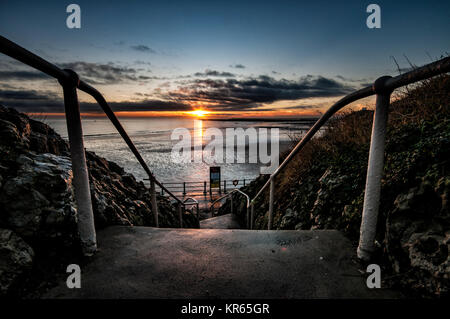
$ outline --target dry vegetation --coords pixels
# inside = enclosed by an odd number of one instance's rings
[[[386,152],[377,235],[379,246],[378,261],[392,277],[398,279],[399,285],[414,291],[421,295],[448,295],[449,287],[448,270],[448,232],[450,227],[448,199],[450,195],[450,127],[449,115],[450,93],[450,76],[443,75],[394,92],[391,100],[386,141]],[[356,245],[359,235],[373,114],[371,110],[343,112],[330,121],[324,134],[311,140],[276,179],[273,225],[274,229],[338,229],[344,231]],[[267,228],[268,212],[268,189],[255,203],[255,227],[261,229]],[[264,175],[243,190],[253,197],[267,179]]]

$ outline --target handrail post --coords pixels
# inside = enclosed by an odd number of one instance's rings
[[[250,229],[253,229],[254,217],[254,204],[252,200],[251,205],[251,209],[250,224]]]
[[[246,208],[246,213],[247,225],[247,229],[250,229],[250,209],[247,205]]]
[[[269,207],[268,226],[268,230],[271,230],[272,228],[273,213],[274,195],[274,177],[271,176],[270,179],[270,186],[269,203]]]
[[[183,228],[183,224],[182,211],[182,207],[181,203],[178,203],[177,207],[179,218],[180,228]]]
[[[231,214],[233,214],[233,197],[231,194],[230,198],[231,204]]]
[[[225,179],[223,184],[224,188],[224,194],[228,193],[227,192],[226,187],[226,181]]]
[[[97,246],[96,235],[90,189],[88,169],[87,168],[82,129],[81,118],[77,93],[77,88],[79,81],[78,75],[73,70],[65,70],[70,76],[70,80],[60,82],[63,88],[66,119],[70,148],[73,176],[73,182],[77,207],[78,221],[78,228],[83,254],[89,256],[96,252]]]
[[[199,220],[199,203],[196,204],[197,212],[197,220]]]
[[[186,195],[186,182],[183,182],[183,195]]]
[[[376,96],[376,106],[373,123],[366,181],[360,236],[359,245],[357,249],[357,254],[360,259],[366,260],[370,260],[372,252],[374,251],[374,244],[376,233],[378,214],[380,201],[381,185],[381,181],[384,165],[384,155],[386,130],[390,97],[392,91],[384,88],[384,83],[391,77],[387,76],[376,80],[373,86]]]
[[[207,189],[206,191],[207,186],[207,182],[206,181],[202,182],[204,183],[204,189],[203,194],[206,195],[207,193]]]
[[[159,227],[158,212],[158,210],[156,198],[156,190],[154,178],[151,175],[150,180],[150,184],[151,202],[152,210],[154,215],[155,223],[155,227]]]
[[[161,187],[161,195],[164,195],[164,189],[165,188]],[[162,182],[161,185],[164,185]]]

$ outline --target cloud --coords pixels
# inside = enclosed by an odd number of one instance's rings
[[[283,100],[293,100],[307,98],[340,96],[348,93],[354,90],[354,87],[350,86],[322,76],[315,76],[309,75],[302,77],[296,81],[283,79],[278,80],[266,75],[261,75],[256,78],[248,78],[243,80],[231,79],[222,80],[220,79],[198,79],[184,82],[177,90],[165,93],[161,96],[168,100],[172,99],[180,101],[198,102],[202,102],[210,104],[212,109],[229,110],[244,110],[249,109],[264,103],[271,103]]]
[[[39,92],[35,90],[0,90],[0,104],[9,107],[13,107],[23,112],[64,112],[63,97],[53,92],[45,91]],[[141,101],[131,101],[113,102],[109,103],[110,107],[115,111],[186,111],[193,110],[191,106],[185,103],[176,101],[166,101],[154,99],[146,99]],[[101,112],[100,106],[94,102],[80,102],[80,110],[83,112]],[[142,94],[139,96],[148,96],[148,94]]]
[[[139,75],[137,70],[133,68],[118,66],[111,62],[106,64],[85,62],[77,61],[78,62],[62,63],[58,65],[62,68],[72,69],[79,74],[80,78],[91,84],[114,84],[129,81],[146,81],[152,78],[144,75]]]
[[[205,77],[209,76],[218,77],[235,77],[235,74],[228,72],[218,72],[220,71],[206,69],[204,73],[199,72],[195,73],[194,76],[199,77]]]
[[[186,103],[174,101],[167,101],[152,99],[147,100],[130,102],[131,101],[115,102],[110,103],[111,108],[115,111],[188,111],[192,110],[192,107]],[[92,103],[85,103],[80,105],[82,107],[87,107]]]
[[[281,109],[285,110],[292,109],[312,109],[317,108],[317,105],[296,105],[292,106],[284,107]]]
[[[245,69],[247,67],[241,64],[233,64],[235,65],[230,65],[231,68],[241,69]]]
[[[357,79],[341,76],[343,75],[337,75],[336,78],[344,82],[355,84],[359,84],[361,87],[370,86],[373,84],[374,80],[375,79],[367,78],[361,78]]]
[[[347,84],[328,77],[307,75],[294,80],[278,79],[265,75],[240,79],[230,78],[225,79],[215,78],[192,78],[171,82],[171,86],[163,84],[152,92],[135,94],[126,101],[109,103],[114,111],[183,111],[192,110],[192,104],[200,102],[205,103],[209,109],[217,111],[232,111],[267,110],[269,104],[280,101],[341,96],[353,91],[358,84]],[[11,106],[27,112],[64,112],[62,96],[48,91],[24,90],[20,91],[0,86],[0,101],[7,106]],[[146,80],[151,77],[136,74],[132,69],[115,67],[108,64],[101,66],[86,63],[76,62],[73,68],[81,74],[85,72],[94,76],[97,81],[100,77],[104,81],[117,81],[119,77],[124,77]],[[100,112],[99,106],[95,103],[85,103],[80,103],[82,112]],[[306,106],[301,103],[291,108],[310,108],[309,102]],[[143,99],[136,101],[136,96]],[[170,89],[176,85],[176,89]],[[273,109],[277,108],[275,103]]]
[[[100,84],[114,84],[133,81],[142,82],[150,80],[157,79],[157,77],[147,75],[151,72],[151,70],[126,66],[111,62],[101,63],[74,61],[75,62],[60,63],[56,64],[61,68],[66,69],[72,69],[79,74],[81,79],[93,85]],[[34,70],[24,70],[22,65],[18,67],[14,65],[15,61],[7,62],[0,61],[0,79],[4,82],[16,80],[48,80],[53,78],[42,72]],[[137,65],[150,65],[150,62],[139,60],[134,63]]]
[[[48,80],[46,79],[51,79],[51,77],[42,72],[26,71],[0,71],[0,80],[34,80],[38,79],[39,80],[43,79]]]
[[[50,98],[58,98],[58,97],[55,93],[51,92],[39,92],[35,90],[0,90],[0,97],[1,99],[12,100],[35,100],[33,101],[40,100],[47,100]]]
[[[57,94],[53,92],[47,91],[26,90],[0,90],[0,104],[10,107],[14,107],[22,111],[33,112],[51,112],[64,110],[63,105],[62,97]]]
[[[145,53],[149,53],[156,54],[156,51],[149,47],[145,45],[134,45],[130,47],[132,48],[130,49],[134,49],[133,50]]]
[[[151,62],[139,60],[136,60],[134,63],[138,65],[151,65]]]

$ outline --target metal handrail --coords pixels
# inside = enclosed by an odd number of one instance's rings
[[[57,79],[61,82],[69,81],[71,80],[71,76],[68,70],[64,70],[36,55],[2,36],[0,36],[0,52],[1,52],[34,68],[48,75]],[[101,93],[93,87],[80,79],[77,84],[78,89],[92,96],[97,102],[110,120],[134,155],[151,180],[153,179],[156,184],[163,189],[178,202],[183,202],[174,195],[161,184],[152,173],[118,119]]]
[[[182,182],[164,182],[164,185],[177,185],[181,184],[182,185],[183,183],[188,184],[202,184],[202,186],[205,182],[210,183],[207,181],[184,181]],[[237,181],[248,181],[250,182],[254,179],[252,178],[247,178],[245,179],[240,179]],[[234,185],[232,184],[233,180],[225,180],[229,185]]]
[[[0,52],[1,52],[34,68],[48,75],[57,79],[61,82],[70,81],[71,76],[67,70],[64,70],[36,55],[2,36],[0,36]],[[92,96],[97,102],[110,120],[134,155],[151,180],[153,179],[156,184],[165,191],[178,202],[182,203],[182,201],[163,186],[156,178],[150,170],[132,141],[101,93],[93,87],[81,80],[79,80],[77,86],[80,90]]]
[[[188,204],[199,204],[199,202],[195,199],[191,197],[187,197],[183,202],[183,203]],[[185,203],[189,200],[193,201],[193,203]]]
[[[374,249],[374,242],[380,197],[381,181],[381,177],[383,169],[385,136],[388,111],[391,95],[394,90],[400,87],[445,73],[450,72],[450,56],[434,62],[395,77],[385,76],[378,78],[371,86],[363,88],[344,97],[331,106],[317,121],[310,129],[304,137],[302,138],[260,189],[251,201],[251,228],[252,228],[254,216],[254,207],[255,201],[270,184],[269,201],[268,228],[270,230],[272,226],[273,208],[275,187],[274,179],[286,166],[292,159],[312,138],[331,117],[345,106],[355,101],[372,95],[376,95],[376,105],[373,122],[364,201],[360,234],[360,241],[357,252],[359,257],[366,260],[370,259],[370,257]]]
[[[76,201],[79,208],[79,230],[84,253],[89,255],[96,251],[96,237],[93,219],[93,214],[89,188],[89,184],[82,132],[78,98],[76,90],[77,88],[90,95],[95,99],[121,136],[140,164],[147,174],[151,183],[152,204],[156,226],[159,227],[156,197],[155,184],[165,191],[174,199],[177,201],[180,209],[184,203],[161,183],[155,177],[144,160],[114,113],[101,93],[93,87],[81,80],[74,71],[66,69],[62,69],[9,40],[0,35],[0,52],[13,58],[52,77],[57,79],[63,88],[64,92],[64,99],[71,152]]]
[[[195,199],[192,197],[187,197],[183,202],[184,207],[186,207],[188,205],[195,205],[196,207],[197,219],[199,222],[199,202]],[[188,202],[191,201],[190,203]]]
[[[351,103],[363,98],[371,96],[376,94],[374,87],[374,84],[349,94],[338,101],[329,108],[316,122],[309,130],[306,135],[302,138],[270,177],[269,179],[252,199],[252,203],[256,199],[269,184],[272,179],[281,172],[281,171],[300,150],[301,150],[332,116],[344,107]],[[435,76],[439,74],[445,73],[450,71],[450,56],[426,65],[395,77],[387,79],[383,86],[385,90],[392,91],[400,87]]]
[[[372,91],[372,87],[366,87],[350,94],[341,99],[337,102],[324,113],[308,131],[302,139],[293,149],[283,161],[275,171],[275,172],[271,174],[269,179],[264,185],[258,192],[252,200],[253,201],[255,200],[269,184],[271,179],[272,179],[281,172],[281,171],[290,161],[309,141],[322,127],[333,115],[345,106],[359,99],[367,97],[374,94]]]
[[[233,190],[211,202],[210,210],[213,217],[214,204],[222,200],[227,197],[230,197],[231,212],[229,213],[233,214],[233,198],[231,195],[236,192],[246,197],[246,207],[247,227],[249,229],[251,229],[251,224],[249,208],[250,206],[250,199],[249,195],[239,189],[233,189]]]
[[[197,191],[203,191],[203,195],[207,196],[206,195],[208,191],[208,184],[210,195],[212,192],[211,183],[207,181],[185,181],[181,182],[164,182],[163,185],[167,188],[165,189],[170,189],[174,193],[178,193],[182,192],[183,197],[190,193]],[[232,189],[238,187],[241,185],[245,187],[246,185],[254,180],[254,178],[246,178],[242,179],[224,180],[219,183],[219,193],[227,193],[227,189],[231,188]],[[161,195],[164,195],[164,189],[161,189]],[[233,183],[237,180],[237,184]]]
[[[163,184],[159,182],[150,170],[148,166],[142,157],[132,141],[108,104],[101,93],[91,86],[84,82],[80,81],[78,88],[84,92],[91,95],[97,102],[100,105],[104,112],[110,120],[135,156],[138,161],[149,177],[149,179],[154,181],[156,185],[157,185],[166,192],[174,199],[178,202],[182,204],[182,201],[166,188]]]
[[[247,209],[250,205],[250,197],[245,193],[239,189],[233,189],[233,190],[226,194],[218,198],[212,202],[211,203],[211,209],[212,209],[214,204],[225,198],[230,196],[232,193],[237,192],[238,192],[245,196],[247,200]]]

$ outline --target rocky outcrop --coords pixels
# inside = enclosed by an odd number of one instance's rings
[[[67,241],[69,245],[73,242],[76,231],[76,208],[73,200],[71,163],[69,158],[48,153],[34,155],[26,154],[19,155],[16,160],[18,168],[13,177],[9,178],[4,182],[0,196],[0,200],[2,213],[1,218],[3,226],[8,227],[24,238],[44,240],[56,237]]]
[[[16,283],[22,279],[23,275],[28,273],[34,256],[33,270],[41,268],[35,263],[41,263],[50,258],[56,259],[71,250],[74,256],[79,249],[77,226],[77,211],[72,184],[72,170],[68,143],[46,124],[34,120],[14,110],[0,106],[0,227],[5,233],[0,237],[1,257],[0,267],[1,281],[0,293],[5,293],[9,287],[17,287]],[[91,152],[86,152],[96,229],[111,225],[154,225],[154,219],[149,191],[142,182],[138,181],[116,164],[98,156]],[[160,227],[179,227],[177,210],[165,197],[157,196]],[[198,222],[193,214],[186,212],[183,217],[184,227],[198,227]]]
[[[0,228],[0,295],[6,294],[14,284],[17,284],[18,280],[28,273],[31,270],[34,256],[34,250],[20,237],[10,230]]]
[[[412,188],[406,192],[398,195],[394,203],[394,208],[387,221],[386,238],[386,248],[395,273],[402,274],[414,269],[415,273],[412,277],[405,276],[401,277],[403,285],[412,286],[415,290],[423,292],[432,291],[440,295],[448,294],[450,283],[450,258],[449,254],[450,242],[450,218],[448,202],[450,191],[450,177],[441,177],[434,183],[425,177],[418,187]]]

